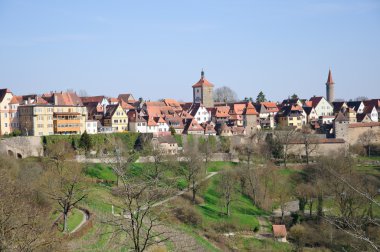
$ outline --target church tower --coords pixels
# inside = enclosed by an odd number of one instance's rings
[[[192,86],[193,90],[193,103],[199,103],[203,104],[206,108],[209,108],[214,107],[213,93],[213,89],[214,85],[207,80],[205,78],[203,68],[201,74],[201,79],[195,84]]]
[[[328,78],[326,84],[326,99],[331,105],[334,100],[334,84],[335,84],[332,77],[331,70],[332,69],[329,69]]]

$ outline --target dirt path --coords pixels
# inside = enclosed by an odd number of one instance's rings
[[[185,190],[181,191],[172,196],[154,204],[153,203],[153,207],[159,206],[164,204],[171,200],[172,200],[177,197],[182,195],[188,191],[189,190]],[[209,172],[209,173],[206,177],[201,180],[202,181],[197,182],[197,184],[207,180],[216,175],[217,174],[219,173],[217,172]]]

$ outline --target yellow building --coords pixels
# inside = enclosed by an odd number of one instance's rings
[[[278,125],[284,127],[289,127],[287,126],[295,127],[299,129],[303,128],[304,123],[302,111],[302,108],[301,108],[297,106],[284,106],[279,112],[277,115],[278,119]]]
[[[33,104],[29,105],[20,105],[18,108],[20,129],[24,135],[35,136],[40,136],[58,134],[82,134],[85,130],[85,125],[87,114],[87,110],[85,106],[62,105],[40,104]]]
[[[128,117],[125,111],[121,106],[120,104],[116,104],[114,105],[110,105],[106,106],[106,111],[103,120],[103,126],[106,127],[112,127],[113,132],[120,132],[127,131],[128,129]]]
[[[12,115],[11,109],[9,104],[12,100],[13,96],[12,92],[8,89],[0,89],[0,135],[9,134],[12,132]]]

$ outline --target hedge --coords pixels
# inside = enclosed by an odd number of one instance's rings
[[[116,138],[121,139],[123,143],[125,143],[128,149],[134,149],[135,145],[140,133],[130,132],[122,133],[100,134],[89,134],[92,144],[94,150],[99,150],[107,144],[111,139]],[[42,139],[43,144],[47,147],[58,142],[63,140],[68,142],[71,145],[79,149],[79,143],[81,135],[50,135],[48,136],[43,136]]]

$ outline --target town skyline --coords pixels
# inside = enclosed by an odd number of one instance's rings
[[[247,1],[193,1],[184,5],[172,1],[140,3],[112,1],[107,3],[71,2],[62,3],[47,1],[30,2],[21,1],[1,1],[0,6],[0,86],[10,88],[16,93],[42,93],[48,90],[84,89],[91,95],[104,94],[108,96],[114,96],[121,92],[128,92],[152,100],[169,97],[185,101],[191,100],[191,86],[199,77],[200,70],[204,68],[208,79],[218,87],[227,86],[235,90],[241,99],[247,95],[255,96],[261,89],[270,100],[278,101],[294,93],[304,98],[324,94],[324,85],[329,67],[332,69],[337,86],[336,97],[348,100],[356,98],[358,93],[369,98],[375,98],[379,83],[380,34],[378,28],[380,3],[376,1],[345,1],[313,2],[293,1],[285,3],[278,1],[269,2]]]

